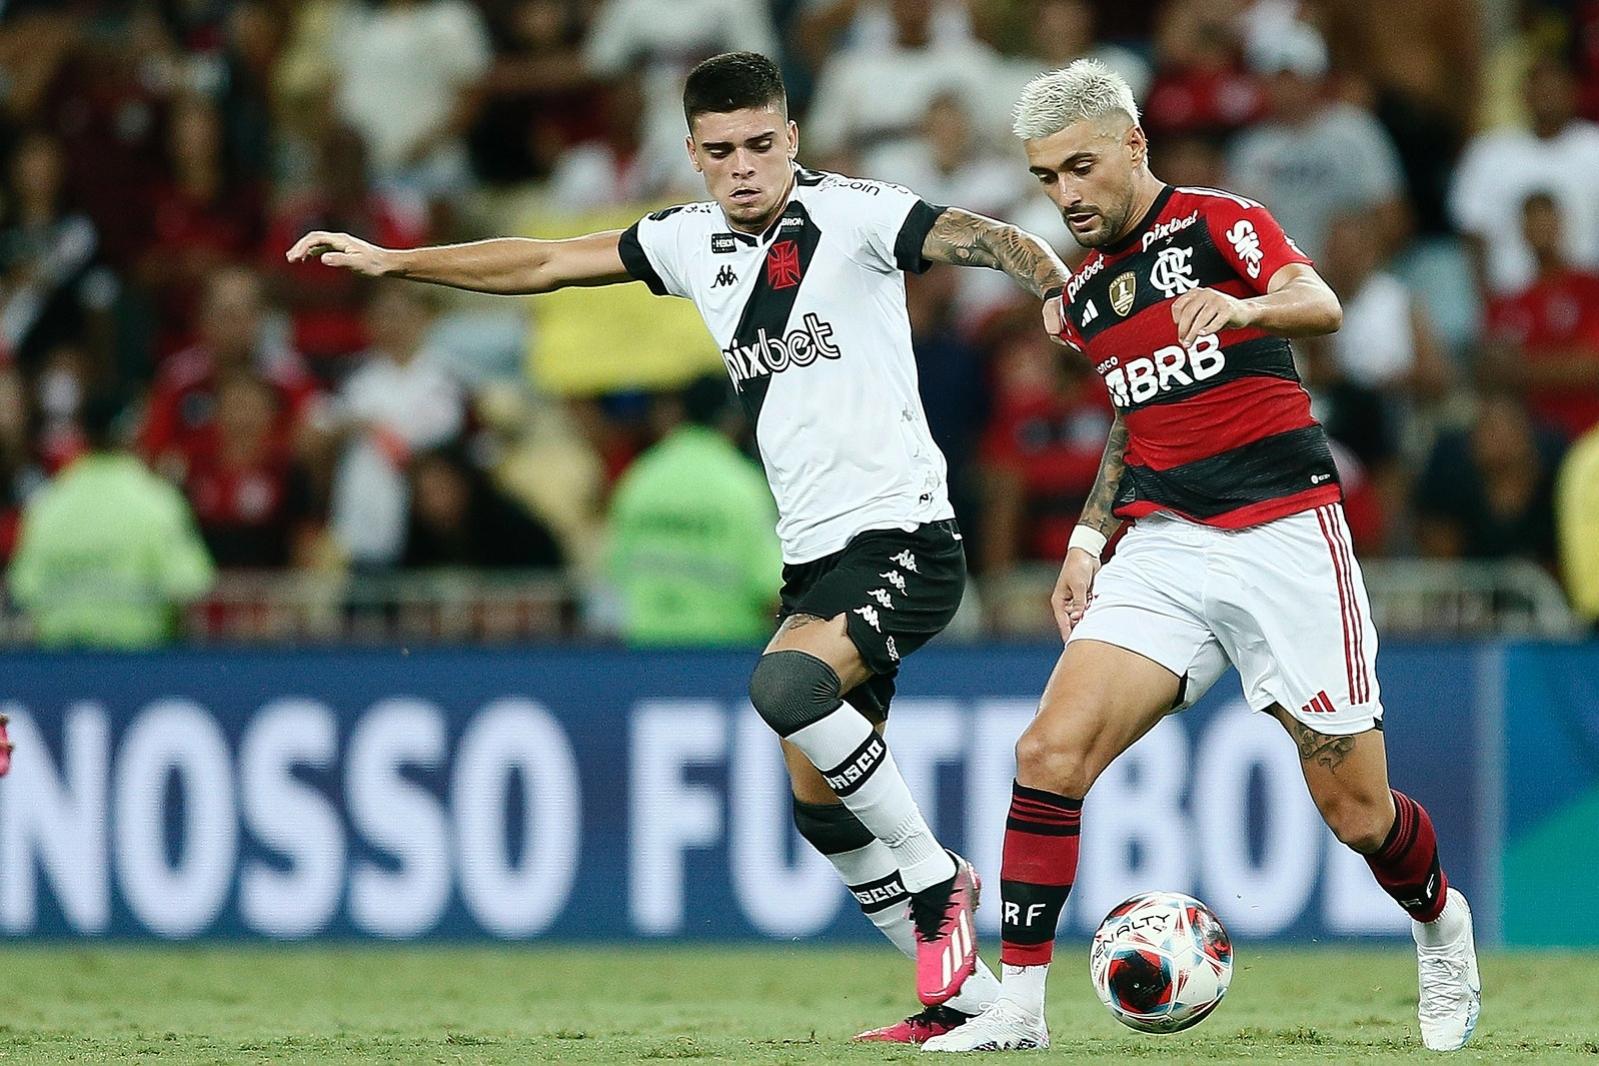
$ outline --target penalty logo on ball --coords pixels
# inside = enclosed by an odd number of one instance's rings
[[[1232,970],[1232,950],[1229,936],[1217,916],[1200,901],[1180,893],[1152,892],[1132,897],[1110,911],[1095,934],[1090,954],[1090,972],[1098,997],[1116,1019],[1131,1028],[1148,1033],[1175,1033],[1198,1023],[1218,1005],[1228,989]]]

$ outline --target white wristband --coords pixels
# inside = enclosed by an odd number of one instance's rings
[[[1097,559],[1101,557],[1107,543],[1107,537],[1098,531],[1083,525],[1076,525],[1070,537],[1068,549],[1080,549],[1087,552]]]

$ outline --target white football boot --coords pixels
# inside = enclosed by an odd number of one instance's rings
[[[1447,945],[1429,946],[1422,943],[1422,924],[1413,920],[1413,934],[1417,942],[1419,985],[1418,1021],[1424,1046],[1433,1051],[1453,1051],[1462,1048],[1470,1038],[1477,1023],[1481,1002],[1481,986],[1472,930],[1470,909],[1464,896],[1451,887],[1448,891],[1447,909],[1459,908],[1464,921],[1460,934]]]
[[[1002,998],[982,1012],[957,1028],[928,1040],[921,1046],[925,1052],[974,1052],[1046,1049],[1051,1045],[1046,1024],[1041,1016],[1035,1017],[1016,1004]]]

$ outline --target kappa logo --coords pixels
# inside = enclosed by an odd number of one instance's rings
[[[904,550],[891,558],[891,561],[904,570],[910,573],[919,573],[914,555],[908,550]]]
[[[863,605],[863,606],[853,609],[852,613],[859,615],[875,631],[880,633],[881,631],[879,614],[875,608],[869,605]]]
[[[893,603],[890,594],[884,589],[872,589],[866,593],[885,609],[893,609]]]
[[[1168,247],[1160,251],[1150,274],[1150,281],[1165,297],[1170,298],[1198,288],[1200,283],[1193,276],[1192,256],[1195,250],[1191,247]]]
[[[783,240],[775,243],[769,251],[766,262],[766,274],[769,287],[774,290],[784,290],[799,284],[802,274],[798,244],[792,240]]]
[[[1226,232],[1226,236],[1239,258],[1245,263],[1248,276],[1253,279],[1260,277],[1263,254],[1258,235],[1249,219],[1240,219]]]
[[[1117,276],[1108,287],[1112,308],[1118,316],[1125,316],[1134,304],[1136,290],[1136,277],[1131,271]]]
[[[897,650],[894,637],[891,635],[885,639],[885,647],[891,661],[897,662],[900,661],[900,655]]]
[[[892,570],[887,572],[881,573],[877,576],[887,581],[902,595],[906,594],[907,590],[907,584],[902,574],[896,570]]]
[[[722,287],[736,285],[738,279],[731,266],[723,265],[716,275],[712,284],[712,288]]]

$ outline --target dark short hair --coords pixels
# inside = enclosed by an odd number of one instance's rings
[[[690,73],[685,84],[683,101],[686,120],[691,128],[695,117],[705,112],[724,113],[750,108],[761,108],[774,105],[786,115],[786,91],[779,68],[770,58],[759,53],[745,51],[721,54],[702,61]]]

